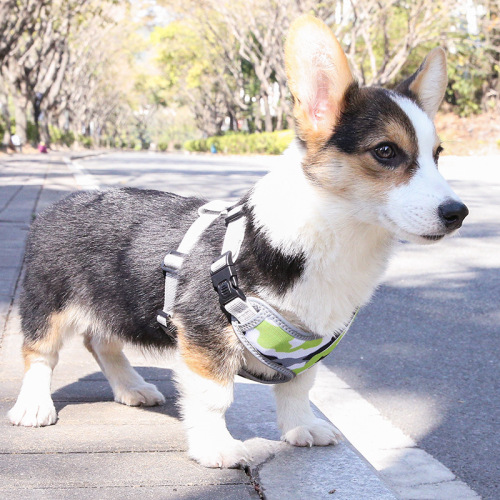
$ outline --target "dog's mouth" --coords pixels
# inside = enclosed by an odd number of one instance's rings
[[[445,235],[443,234],[439,234],[435,235],[422,235],[421,237],[427,240],[432,241],[437,241],[443,238],[444,238]]]
[[[447,235],[445,233],[437,234],[423,234],[413,233],[406,230],[402,228],[394,221],[390,217],[386,215],[385,220],[386,224],[384,224],[388,229],[392,231],[395,236],[401,238],[406,241],[411,241],[417,243],[424,244],[425,241],[430,243],[439,241]],[[389,225],[386,225],[388,221]]]

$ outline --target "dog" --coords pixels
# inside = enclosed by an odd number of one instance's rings
[[[441,146],[432,123],[447,86],[446,57],[442,48],[432,50],[415,73],[392,90],[360,87],[354,80],[345,55],[331,30],[322,21],[307,15],[293,22],[284,48],[290,90],[293,97],[297,139],[284,156],[284,165],[262,177],[240,202],[245,218],[245,233],[237,264],[239,285],[250,296],[265,300],[292,324],[322,339],[329,339],[348,322],[355,310],[369,301],[382,276],[396,241],[404,240],[421,244],[433,243],[455,233],[469,212],[440,174],[437,167]],[[234,378],[241,368],[257,376],[269,371],[243,347],[221,307],[210,280],[210,266],[219,256],[226,229],[222,218],[217,218],[203,234],[180,268],[173,316],[165,333],[155,318],[163,302],[164,278],[160,264],[166,252],[177,247],[206,200],[157,191],[126,188],[108,191],[75,193],[40,214],[32,225],[26,249],[26,272],[20,306],[24,342],[22,350],[26,369],[19,397],[7,416],[13,424],[34,427],[54,424],[57,418],[50,391],[51,374],[58,361],[58,353],[68,335],[79,332],[110,383],[116,401],[128,405],[163,405],[165,397],[133,369],[121,350],[125,342],[150,350],[173,350],[177,358],[176,377],[181,413],[186,429],[190,457],[208,467],[233,467],[251,460],[244,444],[231,436],[225,425],[225,413],[232,401]],[[340,436],[331,424],[313,415],[308,396],[315,374],[314,366],[285,383],[274,385],[278,423],[284,441],[297,446],[336,444]]]

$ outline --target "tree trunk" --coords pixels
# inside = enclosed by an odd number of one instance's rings
[[[19,138],[22,145],[26,144],[27,140],[27,120],[28,106],[29,100],[23,96],[19,95],[14,95],[13,99],[15,111],[15,120],[16,126],[15,128],[16,134]]]
[[[265,131],[268,132],[272,132],[273,129],[271,112],[270,110],[269,101],[268,97],[266,93],[264,93],[261,98],[264,105],[265,119]]]
[[[5,125],[5,129],[1,143],[1,144],[6,146],[10,144],[10,115],[8,105],[8,98],[7,94],[0,93],[0,112],[2,120]]]
[[[44,112],[38,117],[43,119],[40,119],[38,125],[38,132],[39,140],[49,147],[51,141],[49,127],[49,123],[52,121],[50,117],[47,112]]]

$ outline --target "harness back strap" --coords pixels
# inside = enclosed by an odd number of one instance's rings
[[[187,231],[177,249],[168,253],[165,257],[162,264],[162,268],[165,274],[165,286],[164,305],[163,310],[157,310],[157,320],[162,326],[166,327],[169,319],[173,317],[173,309],[176,295],[178,279],[178,274],[185,258],[191,251],[196,244],[203,233],[221,214],[226,212],[231,205],[231,203],[218,200],[214,200],[202,206],[198,210],[198,217],[193,223]]]

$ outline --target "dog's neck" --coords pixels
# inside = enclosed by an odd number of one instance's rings
[[[302,170],[303,153],[299,145],[294,145],[283,157],[283,162],[258,182],[251,193],[247,203],[251,207],[254,225],[274,248],[290,258],[304,256],[304,268],[296,282],[283,293],[277,293],[275,288],[263,286],[259,289],[259,295],[296,323],[321,336],[331,335],[347,321],[355,309],[369,300],[385,269],[392,245],[393,238],[385,229],[356,220],[352,207],[344,200],[333,198],[311,184]]]

